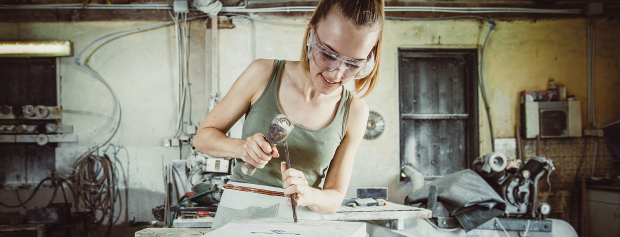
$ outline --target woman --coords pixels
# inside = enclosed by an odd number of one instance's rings
[[[383,0],[323,0],[318,5],[308,25],[300,62],[260,59],[253,62],[236,81],[228,93],[214,108],[202,123],[194,140],[194,146],[199,151],[214,157],[226,157],[243,159],[234,168],[231,180],[234,184],[268,187],[282,187],[285,197],[295,193],[297,206],[309,208],[314,213],[331,214],[337,211],[346,193],[350,179],[355,155],[364,133],[369,111],[365,103],[342,86],[346,83],[355,79],[355,94],[363,93],[362,97],[371,92],[377,81],[384,19]],[[281,146],[273,150],[263,136],[267,131],[271,120],[282,112],[294,122],[295,127],[287,139],[292,169],[287,170],[283,160],[270,160],[283,154]],[[240,117],[246,115],[241,139],[228,138],[225,134]],[[258,168],[251,177],[240,171],[244,161]],[[222,206],[230,193],[227,188],[215,218],[224,212]],[[325,178],[323,187],[319,190],[319,184]],[[243,203],[254,198],[244,198]],[[287,205],[292,206],[289,198]]]

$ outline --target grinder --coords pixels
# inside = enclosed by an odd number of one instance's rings
[[[265,136],[266,141],[270,143],[273,149],[279,143],[285,140],[292,130],[293,130],[294,126],[293,122],[286,116],[283,114],[278,114],[272,121],[269,128],[268,132]],[[257,168],[246,162],[242,167],[242,171],[245,175],[252,176]]]

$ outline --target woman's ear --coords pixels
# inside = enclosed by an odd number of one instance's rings
[[[307,31],[306,38],[306,45],[310,40],[311,29],[313,28],[313,25],[311,24],[309,24],[306,33]]]

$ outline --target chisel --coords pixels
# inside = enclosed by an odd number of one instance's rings
[[[287,170],[290,169],[290,164],[289,153],[288,148],[286,140],[283,144],[284,146],[284,152],[286,167]],[[297,222],[296,207],[295,193],[291,194],[290,195],[292,207],[292,210],[293,214],[294,222]]]

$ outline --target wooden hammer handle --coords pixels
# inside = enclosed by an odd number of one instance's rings
[[[248,161],[244,161],[246,162],[242,167],[242,171],[245,175],[250,176],[251,176],[255,173],[256,169],[256,167],[255,167],[247,162]],[[271,144],[272,149],[275,149],[276,145],[277,144]]]

